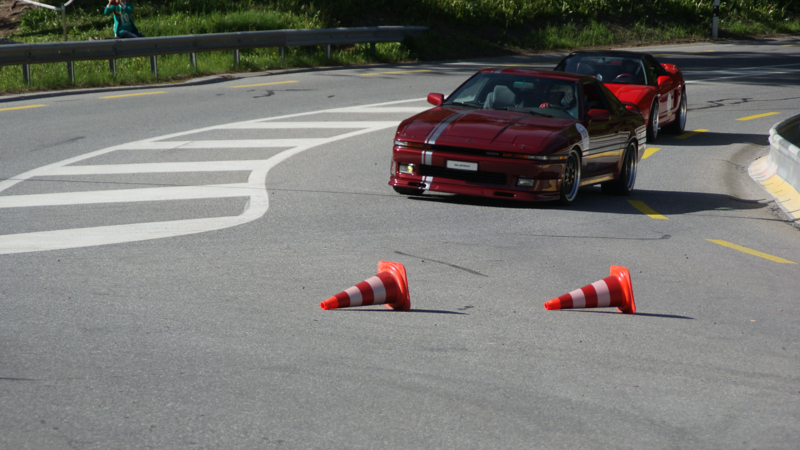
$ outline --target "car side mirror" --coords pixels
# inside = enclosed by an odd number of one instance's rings
[[[442,105],[444,99],[443,94],[437,93],[429,93],[427,97],[427,102],[437,107]]]
[[[592,109],[588,111],[588,115],[591,121],[606,121],[610,120],[611,115],[609,110],[601,109]]]
[[[643,114],[642,113],[639,107],[635,104],[628,102],[622,102],[626,108],[628,110],[639,114]]]
[[[672,83],[672,78],[668,76],[659,76],[657,80],[658,84],[659,87],[663,87],[668,88],[672,86],[673,82]]]

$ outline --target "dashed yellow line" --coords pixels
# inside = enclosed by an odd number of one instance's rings
[[[19,110],[35,108],[49,106],[47,105],[41,104],[39,105],[33,105],[16,107],[4,108],[0,109],[0,111],[6,111]]]
[[[792,261],[745,247],[722,240],[706,239],[707,241],[715,243],[722,246],[746,253],[755,256],[763,258],[774,262],[786,264],[798,264]]]
[[[166,94],[166,91],[154,91],[156,92],[152,92],[140,93],[132,94],[116,95],[112,96],[98,97],[101,99],[111,99],[127,97],[142,96],[151,95],[162,94]]]
[[[646,147],[644,154],[643,153],[642,159],[646,159],[651,156],[656,152],[660,150],[661,148],[652,147],[648,147],[647,149]]]
[[[256,87],[272,85],[289,84],[293,83],[297,83],[300,81],[294,80],[292,81],[286,81],[274,82],[258,84],[232,86],[229,88],[243,88]]]
[[[433,70],[408,70],[410,71],[405,71],[385,72],[369,73],[365,74],[361,74],[361,76],[370,76],[383,75],[398,74],[417,73],[426,72],[430,72]]]
[[[735,120],[739,121],[746,121],[759,118],[780,114],[780,112],[769,112],[767,113],[760,114],[739,118]]]
[[[706,132],[710,130],[704,129],[699,129],[691,132],[688,132],[680,135],[675,138],[679,139],[684,139]]]
[[[629,203],[635,208],[644,214],[653,219],[668,220],[666,217],[658,213],[651,208],[643,202],[634,200],[628,200]]]

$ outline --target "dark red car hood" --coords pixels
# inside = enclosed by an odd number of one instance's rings
[[[553,134],[565,130],[576,122],[575,120],[552,118],[517,112],[439,107],[428,110],[401,123],[397,133],[397,139],[438,145],[479,148],[490,150],[518,150],[524,145],[525,151],[535,153],[546,150]]]

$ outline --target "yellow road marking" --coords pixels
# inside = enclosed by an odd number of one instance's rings
[[[743,252],[748,254],[766,259],[774,262],[788,264],[796,264],[796,262],[791,261],[772,255],[758,251],[745,247],[722,240],[706,239],[707,241],[715,243],[719,245]]]
[[[685,139],[708,131],[710,130],[704,129],[699,129],[694,131],[685,133],[678,136],[675,138],[681,139]]]
[[[736,119],[738,121],[744,121],[765,117],[780,114],[780,112],[768,112],[770,113],[766,113],[755,115],[749,116]]]
[[[370,76],[381,75],[398,74],[415,73],[426,72],[430,72],[433,70],[412,70],[408,71],[403,71],[387,72],[371,73],[365,74],[361,74],[361,76]]]
[[[643,202],[634,200],[628,200],[629,203],[635,208],[644,214],[653,219],[668,220],[666,217],[656,212]]]
[[[110,96],[100,97],[100,99],[110,99],[127,97],[140,96],[151,95],[160,94],[164,94],[167,92],[165,91],[154,91],[156,92],[139,93],[133,94],[129,94]]]
[[[13,107],[0,109],[0,111],[5,111],[18,110],[34,108],[49,106],[47,105],[42,104],[40,105],[31,105],[27,106]]]
[[[651,156],[656,152],[660,150],[662,148],[648,147],[650,148],[646,148],[643,157],[642,155],[642,159],[646,159],[650,156]]]
[[[300,82],[296,80],[293,81],[288,81],[274,82],[258,84],[232,86],[229,88],[240,88],[257,87],[271,85],[287,84]]]
[[[765,188],[776,200],[787,213],[790,216],[795,220],[800,220],[800,193],[790,184],[776,174],[766,180],[760,182]]]

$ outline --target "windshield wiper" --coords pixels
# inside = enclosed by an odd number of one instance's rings
[[[447,102],[443,104],[445,105],[466,106],[480,108],[484,107],[482,106],[484,105],[473,102]]]
[[[552,115],[534,111],[530,109],[510,108],[502,108],[509,111],[516,112],[526,113],[532,115],[546,117],[552,118],[553,117]]]

